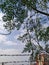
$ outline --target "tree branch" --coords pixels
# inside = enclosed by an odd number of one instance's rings
[[[49,16],[49,14],[41,11],[33,7],[32,6],[33,10],[37,11],[37,12],[47,16]],[[31,15],[31,17],[32,17],[32,16]]]
[[[10,32],[8,33],[4,34],[6,33],[0,33],[0,35],[10,35],[12,33]]]

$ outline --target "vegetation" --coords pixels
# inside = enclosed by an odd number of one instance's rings
[[[48,23],[49,19],[49,15],[48,10],[49,12],[49,5],[48,7],[49,1],[49,0],[0,0],[0,8],[3,13],[4,13],[3,20],[6,24],[3,26],[9,31],[11,31],[15,29],[16,28],[18,30],[22,27],[24,31],[25,29],[26,31],[21,37],[20,35],[18,39],[21,40],[26,43],[25,47],[23,51],[24,52],[28,52],[26,51],[31,52],[32,61],[35,57],[37,52],[37,54],[38,54],[40,50],[44,50],[45,48],[44,49],[42,45],[45,45],[46,48],[47,43],[49,40],[49,27],[47,24],[46,28],[44,25]],[[23,25],[23,27],[21,26]],[[43,43],[40,43],[41,42]]]

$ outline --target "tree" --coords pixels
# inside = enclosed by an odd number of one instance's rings
[[[48,54],[49,52],[49,44],[46,44],[46,45],[45,49]]]
[[[25,35],[24,33],[23,35],[19,37],[19,40],[25,41],[26,44],[27,42],[25,49],[24,47],[24,51],[27,51],[32,52],[31,55],[32,57],[35,50],[35,54],[34,54],[36,57],[36,52],[42,50],[43,50],[43,48],[40,44],[40,41],[43,41],[45,45],[46,45],[46,44],[49,40],[49,26],[45,27],[43,27],[45,23],[46,24],[49,19],[48,15],[49,16],[48,10],[49,8],[48,6],[49,0],[0,0],[1,4],[0,2],[0,8],[3,13],[4,13],[3,20],[3,21],[7,23],[3,26],[9,31],[11,31],[15,29],[15,27],[18,31],[22,26],[23,24],[23,29],[26,29]],[[28,13],[29,11],[30,12],[30,16]],[[35,44],[36,42],[37,44],[38,45]],[[29,16],[28,18],[28,14]]]

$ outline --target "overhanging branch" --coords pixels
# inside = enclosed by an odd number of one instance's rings
[[[10,35],[12,33],[10,32],[8,33],[0,33],[0,35]]]
[[[49,16],[49,14],[41,11],[33,7],[31,8],[36,11],[37,11],[37,12],[47,16]],[[31,17],[32,17],[32,16],[31,15]]]

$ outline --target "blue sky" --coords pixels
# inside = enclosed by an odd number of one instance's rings
[[[23,51],[25,44],[20,41],[17,40],[18,36],[24,34],[25,31],[26,33],[26,30],[20,29],[18,32],[15,28],[15,31],[14,29],[10,35],[0,35],[0,50],[5,50],[3,51],[7,50],[5,51],[10,50],[8,51],[14,50],[15,51],[16,50],[17,51],[16,54],[17,52],[20,53]],[[7,31],[3,26],[3,24],[5,24],[2,20],[2,16],[4,15],[1,11],[0,14],[0,33],[7,33]],[[47,21],[47,23],[42,26],[45,28],[48,26],[49,26],[49,21]],[[28,17],[29,19],[30,15],[32,12],[30,13],[29,11],[28,13]],[[33,19],[37,18],[35,17],[37,16],[33,16]],[[36,43],[35,40],[34,42]],[[26,20],[27,22],[27,19]],[[43,24],[43,23],[42,22],[42,24]]]
[[[0,54],[10,54],[8,55],[13,54],[21,54],[22,50],[23,51],[25,44],[20,41],[17,40],[18,36],[21,35],[22,35],[22,33],[26,32],[22,30],[22,29],[18,31],[15,29],[15,31],[14,29],[10,35],[0,35]],[[29,59],[29,57],[24,56],[26,57],[22,56],[16,57],[18,56],[14,57],[1,57],[0,55],[0,60],[1,58],[0,62],[11,61],[15,61],[13,60],[17,61],[15,60],[20,61],[24,61]],[[4,22],[2,21],[2,17],[3,15],[0,11],[0,33],[7,33],[7,29],[6,31],[5,28],[3,26]],[[27,59],[26,60],[26,58],[27,58]]]
[[[21,53],[23,50],[25,44],[20,41],[17,40],[17,37],[24,32],[23,30],[19,31],[21,30],[17,31],[15,28],[15,31],[14,29],[10,35],[0,35],[0,50],[5,50],[3,51],[7,50],[11,51],[12,50],[17,50],[17,52]],[[3,13],[1,11],[0,14],[0,33],[7,33],[7,29],[6,31],[5,28],[3,26],[4,22],[2,20]]]
[[[15,31],[14,29],[10,35],[0,35],[0,54],[20,54],[23,50],[25,46],[25,44],[20,41],[17,40],[18,36],[23,34],[23,33],[27,31],[25,30],[20,29],[18,32],[15,28]],[[0,33],[7,33],[7,29],[6,31],[5,28],[3,26],[4,22],[2,20],[3,13],[1,11],[0,14]],[[28,57],[16,57],[12,59],[13,61],[13,59],[18,60],[25,60],[23,59],[28,60],[25,58],[30,58]],[[4,58],[0,57],[1,61],[1,62],[5,60],[5,61],[9,60],[9,59],[2,57]],[[49,21],[47,21],[47,23],[43,25],[44,28],[48,26],[49,26]],[[29,14],[30,16],[30,12],[28,15],[28,19],[30,17]],[[35,16],[32,18],[35,19],[37,17]],[[35,41],[32,42],[37,43]],[[41,45],[44,46],[43,44]],[[44,42],[40,42],[42,43]]]

